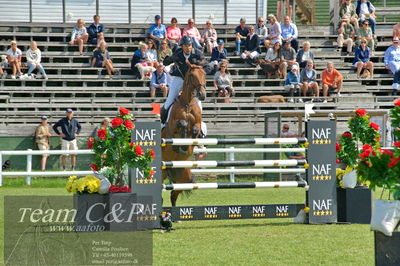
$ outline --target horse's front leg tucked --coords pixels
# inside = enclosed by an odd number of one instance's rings
[[[181,138],[187,138],[187,131],[188,123],[184,120],[178,120],[176,126],[178,128],[178,132],[180,131]],[[188,146],[183,145],[181,146],[174,146],[176,147],[174,150],[175,152],[183,154],[187,154],[188,150]]]
[[[191,132],[192,138],[198,138],[200,134],[201,129],[196,125],[195,124],[192,128]]]

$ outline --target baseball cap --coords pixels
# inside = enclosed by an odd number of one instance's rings
[[[156,15],[155,18],[155,20],[157,20],[161,19],[161,16],[160,15]]]
[[[391,40],[394,42],[399,42],[399,38],[397,37],[395,37]]]
[[[240,21],[241,22],[246,22],[246,19],[245,18],[241,18]]]
[[[220,39],[219,39],[217,43],[220,44],[224,44],[224,40]]]
[[[292,68],[292,70],[298,70],[299,69],[298,65],[293,65]]]
[[[70,108],[69,108],[67,109],[66,110],[67,113],[72,113],[74,111]]]
[[[41,120],[47,120],[49,118],[47,116],[43,115],[42,117],[41,115]]]

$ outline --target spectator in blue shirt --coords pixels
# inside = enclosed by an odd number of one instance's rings
[[[293,23],[291,21],[289,16],[285,16],[284,19],[284,23],[281,24],[281,28],[282,34],[281,32],[282,39],[284,42],[288,41],[291,43],[291,47],[295,49],[296,53],[298,50],[298,31],[297,26]]]
[[[240,25],[235,28],[236,45],[235,50],[235,56],[240,55],[241,50],[240,48],[245,45],[247,36],[248,36],[249,32],[249,31],[246,25],[246,21],[245,18],[241,18],[240,21]]]
[[[399,38],[397,37],[392,38],[393,45],[388,48],[385,52],[384,62],[386,69],[389,69],[393,74],[394,75],[392,87],[397,92],[400,88],[400,49]]]
[[[361,45],[357,47],[355,53],[355,57],[353,61],[353,66],[358,69],[357,70],[357,78],[360,78],[362,70],[367,68],[370,72],[370,78],[372,78],[373,77],[374,67],[373,63],[370,60],[370,49],[367,45],[367,40],[365,39],[361,39]]]
[[[89,43],[98,45],[101,41],[104,41],[104,29],[105,31],[104,25],[100,23],[100,16],[98,15],[94,15],[93,19],[94,21],[88,28],[87,30],[89,35]]]
[[[152,77],[150,83],[150,94],[153,99],[156,95],[156,91],[160,91],[161,90],[163,94],[163,97],[166,97],[168,93],[167,77],[167,73],[165,73],[164,69],[164,65],[161,63],[157,66],[156,71],[153,72]]]
[[[223,60],[227,59],[227,51],[225,47],[224,49],[224,41],[221,39],[219,39],[217,43],[218,44],[217,47],[214,47],[211,54],[211,62],[216,61],[217,64]]]
[[[295,92],[298,91],[300,95],[300,90],[302,86],[302,83],[300,83],[300,76],[298,72],[299,71],[299,67],[297,65],[293,65],[291,71],[287,74],[286,79],[284,85],[285,90],[286,90],[291,98],[289,99],[289,103],[293,103],[294,101],[293,97]],[[301,98],[297,101],[302,103],[303,101]]]
[[[149,32],[148,33],[150,38],[153,39],[157,47],[158,50],[160,46],[160,40],[165,39],[167,35],[167,31],[165,25],[161,24],[161,17],[160,15],[156,15],[155,18],[155,23],[149,28]]]
[[[139,78],[140,76],[139,70],[137,69],[136,64],[139,63],[146,64],[147,66],[146,60],[146,56],[147,50],[148,48],[146,43],[140,42],[139,45],[139,49],[134,52],[131,63],[131,68],[135,77],[135,78]]]

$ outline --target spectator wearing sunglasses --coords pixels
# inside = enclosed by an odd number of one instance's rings
[[[370,73],[370,78],[373,78],[374,69],[374,65],[373,64],[370,60],[370,49],[367,45],[367,40],[365,39],[361,39],[361,44],[356,49],[355,53],[355,57],[353,61],[353,65],[357,70],[357,78],[361,78],[361,73],[364,69],[368,69]]]
[[[258,17],[258,22],[255,27],[255,32],[259,37],[260,41],[260,45],[265,45],[265,41],[267,36],[268,36],[268,30],[264,23],[264,20],[262,16]],[[267,48],[269,48],[268,46]]]
[[[361,40],[365,39],[367,41],[367,45],[372,53],[375,49],[375,42],[371,28],[369,26],[369,22],[368,20],[364,20],[361,27],[358,29],[356,45],[358,46],[361,44]]]

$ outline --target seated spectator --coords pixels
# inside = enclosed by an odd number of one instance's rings
[[[233,81],[228,71],[228,64],[225,60],[220,62],[219,71],[215,73],[214,78],[214,87],[216,91],[217,93],[218,91],[218,97],[232,97],[234,93],[233,82]],[[218,100],[217,102],[229,103],[232,102],[230,99],[226,99],[222,100]]]
[[[81,56],[83,53],[84,44],[87,43],[88,39],[88,35],[86,27],[85,26],[84,27],[85,23],[83,19],[78,19],[77,22],[76,26],[73,28],[71,36],[71,41],[68,43],[71,45],[75,45],[77,44],[79,48],[79,52]]]
[[[310,44],[308,41],[304,41],[302,45],[303,48],[299,50],[299,51],[296,57],[296,61],[299,65],[301,69],[304,69],[306,66],[308,62],[308,60],[311,60],[314,64],[314,56],[311,50],[310,49]]]
[[[260,43],[258,35],[255,32],[254,26],[250,26],[249,29],[249,34],[246,39],[245,47],[245,51],[241,54],[241,58],[245,60],[249,63],[253,65],[255,64],[255,60],[258,58],[259,54],[259,43]]]
[[[356,13],[356,9],[354,4],[350,2],[352,1],[350,0],[346,0],[340,5],[339,16],[341,19],[340,24],[343,22],[350,23],[352,24],[356,31],[358,30],[359,26],[358,17]],[[339,25],[340,28],[341,25]]]
[[[42,74],[43,78],[47,80],[48,78],[44,69],[41,63],[41,52],[39,48],[38,50],[37,44],[34,40],[33,42],[31,42],[30,48],[26,53],[27,62],[28,70],[28,74],[30,77],[32,73],[36,68]]]
[[[210,62],[205,68],[206,73],[209,74],[216,73],[217,70],[220,62],[227,59],[227,51],[224,47],[224,42],[221,38],[220,40],[219,38],[217,47],[214,47],[212,51],[211,56]]]
[[[154,70],[150,83],[150,95],[153,99],[156,95],[156,91],[162,91],[163,97],[166,97],[168,93],[168,84],[167,86],[168,81],[167,74],[164,70],[164,66],[161,62],[157,67],[155,72]]]
[[[298,72],[299,71],[299,67],[297,65],[293,65],[292,69],[291,70],[287,75],[284,85],[284,87],[288,94],[291,98],[289,99],[289,103],[293,103],[294,101],[293,97],[295,92],[298,91],[300,95],[300,90],[302,86],[302,84],[300,81],[300,76]],[[300,98],[297,102],[301,103],[304,101]]]
[[[396,24],[393,26],[393,38],[396,37],[400,39],[400,22]]]
[[[1,66],[0,67],[0,73],[1,77],[0,78],[5,78],[6,76],[6,75]]]
[[[98,15],[94,15],[93,20],[95,21],[88,27],[87,32],[88,30],[88,35],[89,43],[94,44],[97,46],[98,46],[100,42],[104,41],[104,25],[100,23],[100,16]]]
[[[155,42],[151,39],[150,38],[147,42],[147,46],[146,59],[147,65],[155,67],[158,65],[158,59],[157,50]]]
[[[202,47],[200,43],[201,37],[201,36],[198,30],[195,26],[195,22],[194,19],[190,18],[189,20],[188,18],[188,26],[183,30],[182,35],[183,36],[190,36],[192,39],[192,44],[195,49],[200,49],[201,51]]]
[[[317,74],[313,67],[314,67],[314,64],[312,60],[307,60],[306,63],[306,68],[303,69],[300,74],[300,81],[303,85],[302,86],[302,91],[303,97],[307,97],[307,92],[312,91],[313,91],[315,97],[317,98],[316,101],[319,101],[319,88],[317,80]]]
[[[289,42],[285,42],[283,48],[284,49],[281,49],[282,58],[281,60],[280,71],[283,76],[284,79],[286,79],[287,72],[290,71],[291,71],[291,68],[296,64],[298,68],[298,64],[296,61],[296,54],[295,50],[291,47],[291,43]]]
[[[277,11],[276,9],[278,21],[282,21],[283,10],[286,10],[286,15],[290,17],[291,18],[293,13],[294,1],[292,0],[277,0]]]
[[[179,27],[177,27],[177,20],[174,16],[171,20],[171,25],[167,30],[167,37],[169,44],[169,45],[173,52],[174,51],[178,48],[181,37],[182,36],[181,31]]]
[[[300,136],[294,132],[290,130],[289,124],[285,123],[282,126],[280,137],[285,138],[296,138]]]
[[[395,37],[392,40],[393,43],[385,52],[384,60],[385,68],[389,70],[393,73],[394,76],[392,86],[394,94],[395,92],[396,94],[399,89],[400,91],[400,49],[399,38]]]
[[[282,30],[281,32],[281,27],[279,23],[276,19],[276,18],[273,14],[269,14],[271,15],[268,15],[267,20],[270,24],[269,29],[269,33],[266,38],[266,45],[274,44],[277,42],[278,42],[282,43],[281,36]]]
[[[322,76],[322,86],[324,99],[324,103],[328,103],[327,102],[328,91],[335,91],[335,89],[338,97],[342,96],[341,95],[340,92],[342,87],[343,79],[343,75],[338,72],[334,67],[334,66],[333,62],[329,62],[327,63],[327,67],[324,71],[323,69],[321,76]]]
[[[341,51],[343,47],[343,45],[347,45],[347,51],[346,55],[351,54],[354,41],[355,33],[354,28],[351,24],[346,22],[342,22],[342,26],[338,29],[338,34],[337,43],[338,47],[336,48]]]
[[[276,78],[280,78],[281,74],[280,72],[281,56],[281,46],[280,42],[276,42],[273,47],[268,49],[266,54],[265,59],[260,65],[262,69],[263,69],[266,76],[266,78],[270,79],[272,74],[276,74],[275,75]]]
[[[136,79],[137,78],[141,78],[140,75],[139,71],[136,66],[137,63],[140,63],[144,65],[147,65],[146,61],[146,57],[147,49],[148,48],[146,43],[142,42],[140,42],[139,45],[139,49],[134,52],[131,62],[131,68]]]
[[[373,35],[374,34],[375,34],[376,23],[375,20],[375,8],[371,2],[366,0],[358,0],[356,6],[356,12],[360,22],[361,24],[364,20],[368,20],[370,23]]]
[[[6,54],[7,56],[8,63],[11,68],[12,72],[11,78],[14,79],[16,79],[16,74],[19,78],[22,75],[21,68],[22,51],[17,47],[17,42],[15,41],[11,41],[11,48],[7,50]]]
[[[369,26],[369,22],[368,20],[364,20],[362,24],[362,27],[360,27],[357,34],[357,39],[356,44],[358,47],[361,43],[361,39],[362,41],[363,39],[367,41],[367,45],[370,49],[371,53],[375,50],[375,43],[374,36],[373,36],[371,28]]]
[[[97,135],[97,131],[101,129],[105,129],[107,130],[108,128],[109,132],[111,132],[112,126],[111,127],[111,122],[110,118],[106,117],[104,117],[100,125],[96,126],[94,130],[92,131],[91,136],[91,137],[95,138]]]
[[[155,23],[150,27],[148,32],[149,36],[149,38],[153,40],[157,48],[157,50],[160,46],[160,42],[166,38],[167,32],[165,25],[161,24],[161,17],[160,15],[156,15],[155,18]]]
[[[297,52],[298,50],[298,39],[297,41],[298,35],[298,31],[297,26],[293,23],[291,21],[290,17],[286,16],[284,18],[284,23],[281,24],[281,32],[282,41],[285,42],[290,42],[293,49]]]
[[[108,74],[108,78],[111,79],[113,75],[116,71],[113,66],[112,61],[110,58],[109,52],[108,52],[106,43],[107,42],[103,41],[99,43],[99,47],[94,50],[92,62],[92,67],[101,67],[106,68]]]
[[[217,33],[212,24],[212,21],[210,20],[209,19],[206,23],[206,27],[202,33],[201,36],[201,44],[202,42],[207,50],[207,52],[211,54],[213,48],[217,46]]]
[[[235,53],[233,53],[237,56],[241,54],[241,46],[245,45],[246,40],[247,36],[249,33],[249,31],[246,25],[246,21],[245,18],[241,18],[240,21],[240,25],[238,25],[235,29],[235,35],[236,39],[235,44]]]
[[[163,63],[165,58],[168,57],[172,56],[173,53],[172,52],[171,48],[169,48],[168,44],[166,39],[165,39],[161,41],[161,45],[158,51],[157,50],[158,61],[159,63]]]
[[[268,36],[268,30],[264,23],[264,20],[262,16],[258,17],[258,22],[255,27],[255,32],[259,37],[260,41],[260,45],[265,45],[265,41],[267,36]]]
[[[363,69],[368,69],[370,73],[370,78],[373,78],[374,71],[374,67],[373,62],[370,61],[370,50],[368,46],[367,47],[367,42],[366,38],[361,40],[361,45],[357,47],[355,53],[355,57],[353,61],[353,65],[357,70],[357,78],[361,78],[361,73]]]

